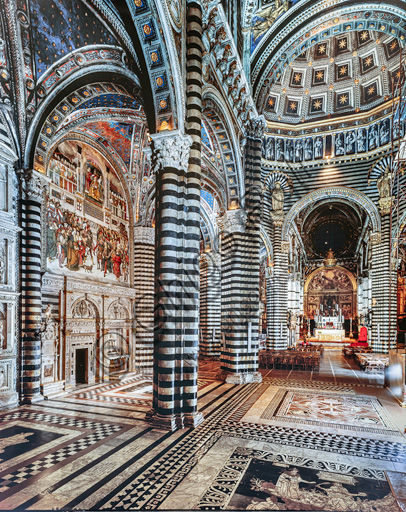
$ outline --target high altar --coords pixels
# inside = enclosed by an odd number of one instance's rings
[[[320,314],[315,318],[316,322],[315,337],[320,341],[343,341],[345,337],[345,331],[343,328],[343,319],[342,314],[340,309],[337,316],[324,316]]]
[[[315,330],[311,334],[321,341],[333,341],[340,342],[344,340],[345,336],[344,321],[349,320],[356,314],[356,281],[354,275],[346,269],[336,265],[336,260],[333,256],[325,258],[324,266],[315,270],[308,278],[305,284],[304,297],[304,306],[311,323],[314,322],[311,328]]]

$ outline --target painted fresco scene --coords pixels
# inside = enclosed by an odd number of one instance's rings
[[[129,276],[129,251],[127,202],[117,175],[100,155],[86,146],[80,147],[71,142],[60,145],[54,153],[49,164],[52,185],[46,203],[46,222],[47,227],[46,246],[47,267],[51,272],[84,274],[92,277],[127,283]]]

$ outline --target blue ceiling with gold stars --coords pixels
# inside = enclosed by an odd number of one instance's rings
[[[56,61],[62,58],[74,50],[88,45],[117,44],[116,39],[96,17],[80,0],[64,2],[66,0],[37,0],[30,2],[30,14],[33,27],[36,68],[37,80]]]
[[[84,109],[99,108],[119,108],[136,110],[140,110],[141,105],[137,100],[131,97],[125,95],[119,94],[103,94],[91,98],[79,105],[75,110]]]

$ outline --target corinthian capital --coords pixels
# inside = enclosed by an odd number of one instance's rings
[[[221,220],[221,226],[222,234],[226,235],[234,233],[240,233],[245,232],[246,226],[247,213],[242,209],[238,209],[234,210],[227,210]]]
[[[27,199],[39,202],[42,202],[44,198],[44,190],[47,186],[50,180],[47,176],[43,174],[33,170],[24,170],[26,171],[21,171],[22,185],[24,191]]]
[[[181,134],[178,130],[174,131],[159,132],[150,136],[153,142],[153,150],[152,159],[155,172],[157,172],[167,167],[170,167],[186,171],[188,167],[190,148],[193,141],[191,136]]]
[[[262,139],[266,128],[266,123],[265,118],[262,114],[261,116],[254,117],[249,120],[247,127],[246,134],[248,137]]]

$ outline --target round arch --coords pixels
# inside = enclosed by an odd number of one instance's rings
[[[203,112],[207,120],[210,121],[210,117],[208,120],[205,111],[212,110],[220,117],[224,125],[225,130],[230,141],[233,157],[233,161],[227,161],[227,158],[224,154],[222,144],[218,141],[223,158],[225,172],[227,173],[227,168],[231,163],[235,166],[235,170],[238,182],[237,184],[238,196],[239,203],[244,196],[244,187],[243,172],[238,141],[234,130],[232,121],[227,111],[227,108],[222,97],[214,87],[209,86],[204,88],[203,95]],[[210,106],[207,105],[207,101],[211,102]],[[227,182],[227,189],[228,185],[228,179]]]
[[[35,151],[45,123],[48,117],[55,108],[72,93],[85,86],[89,86],[94,83],[103,82],[103,83],[110,82],[114,84],[120,84],[121,79],[139,90],[139,81],[135,74],[119,66],[109,65],[94,65],[84,70],[82,69],[75,73],[56,87],[52,94],[45,98],[37,110],[32,120],[27,137],[27,141],[24,156],[24,168],[32,168],[33,166]]]
[[[351,289],[354,293],[357,289],[357,282],[354,275],[348,270],[346,268],[339,266],[334,266],[336,267],[331,267],[338,270],[343,273],[348,277],[351,282],[353,288]],[[315,270],[307,277],[305,282],[304,285],[304,292],[307,293],[309,285],[316,275],[323,271],[325,271],[326,267],[320,267]]]
[[[292,207],[286,216],[282,228],[282,241],[287,242],[289,238],[289,235],[295,219],[299,213],[313,203],[326,199],[337,199],[349,203],[351,202],[356,204],[366,211],[371,221],[373,233],[381,233],[381,220],[379,212],[375,204],[363,193],[352,188],[335,186],[335,187],[321,188],[306,195],[298,201]]]

